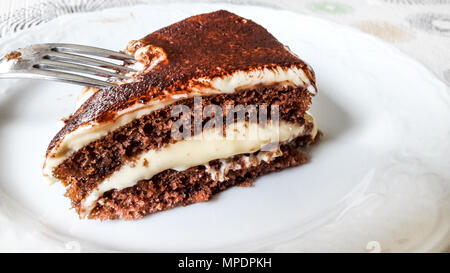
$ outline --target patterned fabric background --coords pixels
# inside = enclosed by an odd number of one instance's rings
[[[397,47],[426,65],[430,69],[440,78],[450,86],[450,0],[337,0],[333,1],[311,0],[252,0],[242,1],[230,0],[228,1],[209,1],[213,2],[223,2],[256,4],[311,14],[344,24],[358,28],[362,31],[373,34]],[[99,10],[111,7],[123,6],[143,3],[166,2],[170,1],[146,0],[0,0],[0,38],[33,26],[44,23],[64,14]],[[178,0],[178,2],[189,2],[185,0]]]

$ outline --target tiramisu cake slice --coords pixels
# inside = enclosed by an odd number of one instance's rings
[[[208,200],[215,194],[234,185],[249,185],[260,175],[305,163],[307,159],[301,148],[314,142],[320,135],[312,117],[306,112],[316,91],[314,74],[311,68],[291,52],[260,25],[229,12],[223,10],[191,17],[152,33],[140,40],[129,42],[126,52],[135,56],[137,62],[131,65],[138,70],[127,82],[121,82],[116,87],[95,90],[65,122],[65,126],[57,134],[49,145],[44,166],[44,175],[53,180],[60,180],[67,188],[67,195],[81,217],[101,219],[135,219],[159,211]]]

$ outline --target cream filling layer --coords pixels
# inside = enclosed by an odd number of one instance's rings
[[[252,154],[248,156],[243,156],[240,162],[229,161],[226,159],[220,159],[221,165],[220,169],[218,170],[215,169],[208,164],[204,164],[206,172],[210,175],[212,179],[221,182],[223,182],[227,177],[228,172],[232,170],[239,170],[243,168],[247,168],[257,166],[263,162],[269,162],[273,161],[276,157],[282,156],[282,152],[279,148],[274,151],[261,151],[254,155]]]
[[[80,93],[78,97],[76,102],[75,109],[77,109],[85,102],[94,94],[98,91],[99,91],[99,89],[94,87],[85,87]]]
[[[227,127],[225,136],[219,131],[214,128],[206,130],[200,135],[194,136],[167,146],[158,150],[152,150],[142,153],[137,160],[127,163],[99,184],[96,189],[92,190],[82,202],[80,209],[80,215],[83,217],[89,214],[95,205],[97,200],[106,192],[113,189],[121,190],[125,188],[134,186],[138,181],[151,178],[155,175],[167,169],[184,170],[194,166],[206,164],[212,160],[226,158],[239,154],[246,153],[252,153],[267,147],[266,145],[274,143],[287,142],[297,137],[305,134],[305,125],[301,126],[283,121],[278,124],[274,123],[269,123],[265,126],[247,122],[239,122]],[[318,130],[313,130],[314,135]],[[313,122],[312,117],[309,121]]]
[[[162,101],[152,101],[146,104],[137,104],[117,113],[118,118],[113,121],[105,123],[100,123],[93,122],[79,127],[73,131],[65,135],[61,142],[51,150],[45,160],[43,172],[44,176],[48,178],[51,183],[57,181],[52,174],[54,168],[60,164],[74,152],[88,144],[98,139],[136,119],[149,114],[153,111],[160,109],[179,100],[199,96],[226,93],[233,93],[238,89],[257,85],[282,84],[297,86],[305,86],[311,93],[315,94],[316,90],[303,70],[297,67],[290,67],[286,68],[278,67],[273,69],[266,68],[247,71],[237,71],[228,76],[210,79],[202,78],[194,80],[185,93],[174,95]]]

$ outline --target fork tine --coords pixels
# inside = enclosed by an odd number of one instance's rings
[[[135,72],[135,70],[131,68],[124,66],[119,65],[109,62],[92,58],[73,54],[53,51],[47,53],[47,57],[51,60],[62,60],[64,61],[87,65],[97,65],[101,67],[108,68],[115,70],[129,72]]]
[[[115,84],[108,82],[95,79],[88,77],[67,73],[47,70],[37,69],[32,69],[29,73],[21,75],[29,78],[49,80],[64,82],[72,83],[85,86],[87,85],[89,86],[101,88],[115,86]]]
[[[50,48],[56,50],[57,52],[76,53],[96,56],[121,60],[132,62],[135,62],[135,60],[132,56],[122,53],[114,51],[96,47],[80,45],[73,44],[59,43],[49,43]]]
[[[113,73],[105,70],[83,65],[76,64],[50,60],[42,59],[35,65],[42,69],[52,69],[69,71],[74,72],[85,73],[98,76],[109,77],[120,79],[129,79],[129,77],[125,75],[117,73]]]

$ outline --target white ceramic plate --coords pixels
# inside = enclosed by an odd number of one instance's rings
[[[192,15],[224,8],[260,23],[313,67],[317,76],[319,95],[314,99],[312,111],[325,135],[322,141],[310,151],[311,161],[306,165],[262,177],[250,188],[234,188],[220,194],[211,201],[156,214],[137,221],[107,221],[79,220],[68,199],[63,197],[64,189],[61,185],[47,186],[41,177],[41,167],[47,144],[57,131],[57,120],[71,113],[80,87],[48,82],[22,80],[0,81],[0,250],[126,251],[440,251],[448,247],[450,232],[450,105],[449,88],[421,65],[377,39],[349,28],[304,15],[258,7],[203,4],[171,4],[120,8],[91,13],[66,16],[0,41],[0,52],[41,42],[71,42],[120,50],[130,40],[139,38],[159,28]]]

